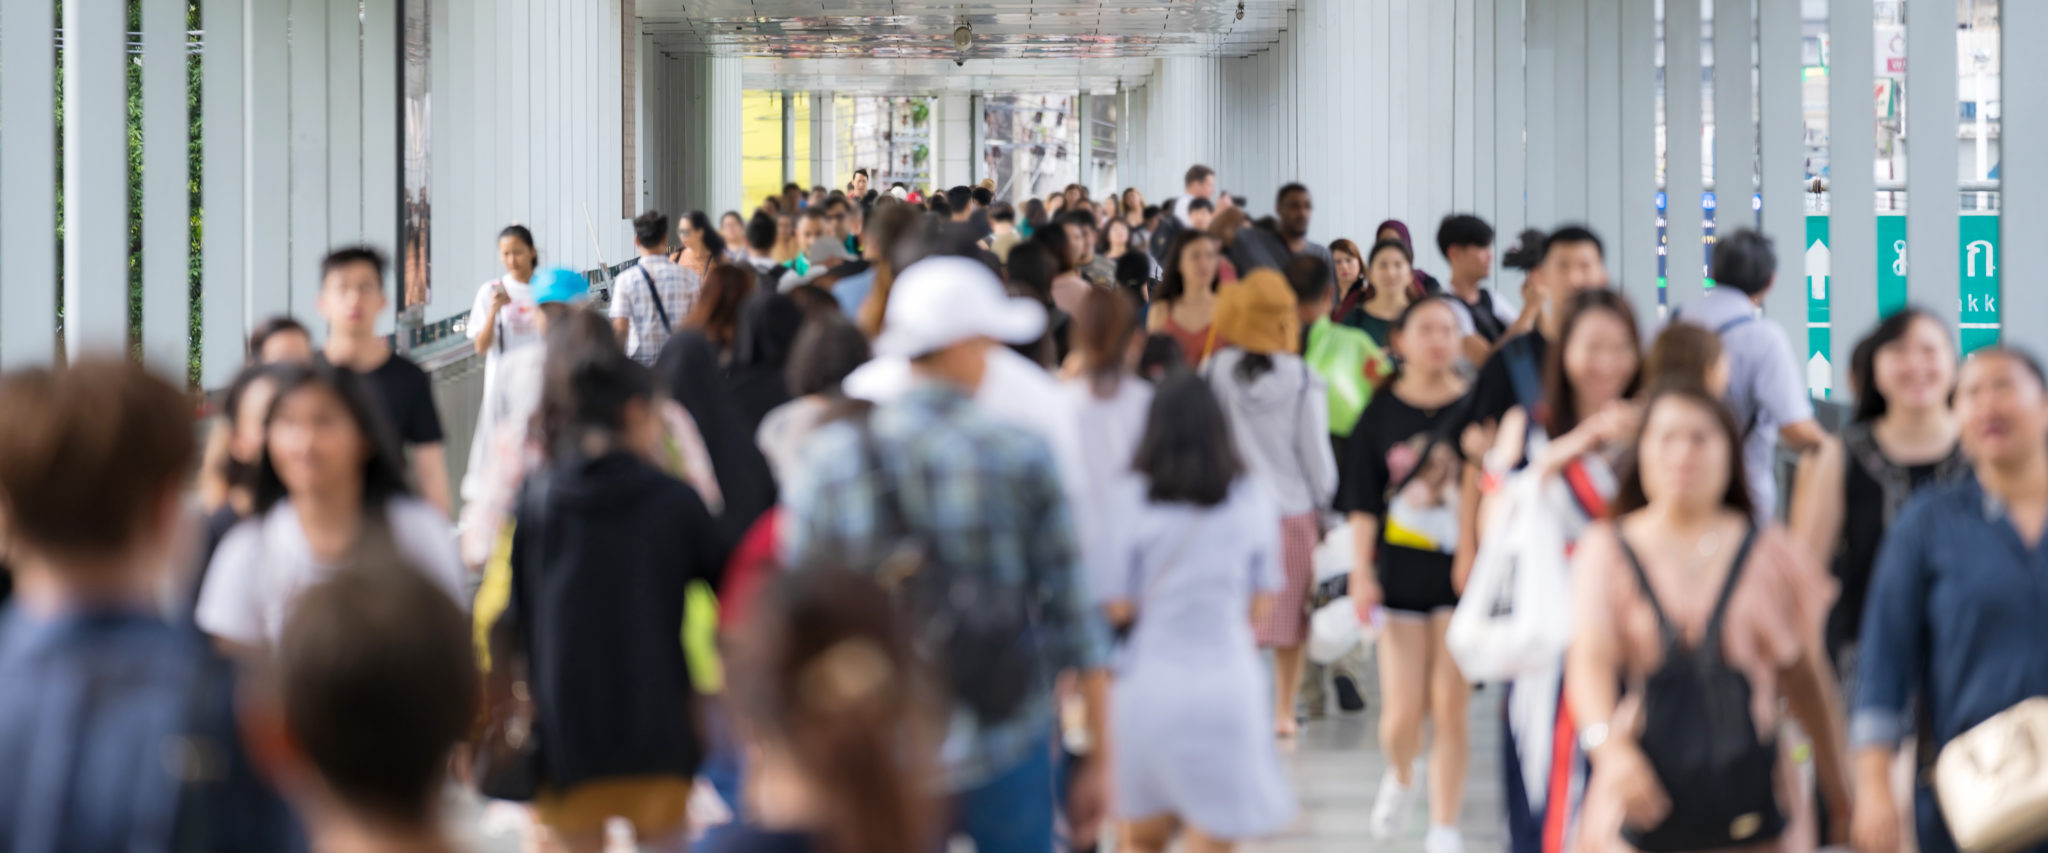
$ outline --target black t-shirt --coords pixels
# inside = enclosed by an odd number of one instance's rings
[[[1836,655],[1857,641],[1874,565],[1886,530],[1884,515],[1885,488],[1853,457],[1845,460],[1845,495],[1843,530],[1856,532],[1845,537],[1831,567],[1840,587],[1838,598],[1828,617],[1825,632],[1828,650]],[[1905,467],[1911,490],[1916,491],[1935,481],[1938,465],[1931,463]]]
[[[1505,334],[1506,325],[1495,312],[1491,292],[1481,287],[1476,300],[1464,303],[1473,322],[1475,332],[1489,343],[1498,343]]]
[[[742,823],[738,823],[713,833],[700,845],[703,853],[814,853],[823,849],[811,835],[767,830]]]
[[[1373,396],[1348,442],[1346,462],[1340,480],[1337,508],[1343,511],[1371,514],[1382,521],[1376,560],[1383,574],[1400,572],[1408,568],[1448,570],[1457,544],[1461,464],[1457,442],[1444,437],[1441,428],[1458,404],[1426,410],[1402,401],[1390,387]]]
[[[393,353],[383,364],[371,371],[359,372],[368,382],[396,436],[403,445],[429,445],[443,442],[444,435],[432,395],[430,378],[418,365],[403,356]]]

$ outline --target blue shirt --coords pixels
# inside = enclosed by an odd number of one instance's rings
[[[870,291],[876,275],[874,268],[870,266],[868,270],[840,279],[833,285],[831,292],[849,318],[857,318],[860,307]]]
[[[1781,427],[1814,419],[1810,392],[1804,380],[1804,363],[1796,358],[1783,332],[1776,325],[1761,318],[1751,297],[1731,285],[1713,288],[1699,302],[1684,307],[1674,318],[1718,333],[1729,367],[1729,386],[1724,400],[1738,428],[1748,430],[1743,449],[1747,482],[1760,518],[1774,517],[1777,508],[1776,481],[1772,471]]]
[[[1097,612],[1087,606],[1074,527],[1050,449],[1044,440],[1024,430],[991,420],[955,389],[925,382],[874,412],[868,422],[881,463],[898,488],[902,512],[952,572],[980,572],[1036,602],[1038,637],[1046,678],[1009,720],[981,728],[963,708],[955,711],[943,755],[950,790],[971,790],[1023,760],[1033,746],[1042,746],[1055,720],[1050,675],[1060,670],[1098,668],[1107,655],[1108,633]],[[875,554],[902,532],[881,530],[875,485],[862,451],[860,425],[843,420],[819,428],[810,442],[800,476],[785,495],[784,554],[789,565],[802,566],[840,555]]]
[[[1924,703],[1932,730],[1921,734],[1937,747],[2024,699],[2048,694],[2048,562],[2048,549],[2026,547],[2001,505],[1970,476],[1954,483],[1927,487],[1908,504],[1890,527],[1875,565],[1861,633],[1858,688],[1853,700],[1850,732],[1853,745],[1893,747],[1914,726],[1906,715],[1912,699]]]

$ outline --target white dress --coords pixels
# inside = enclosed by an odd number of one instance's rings
[[[512,301],[500,310],[495,326],[495,340],[485,354],[483,405],[479,411],[474,436],[488,436],[495,421],[492,402],[503,357],[530,346],[545,346],[537,321],[538,309],[534,301],[531,284],[516,281],[508,274],[480,285],[472,305],[468,335],[473,341],[483,332],[481,321],[488,313],[495,288],[502,285]],[[480,469],[486,462],[486,442],[473,439],[463,480],[459,491],[464,500],[472,499],[481,487]]]
[[[1240,478],[1224,502],[1211,508],[1146,500],[1144,485],[1135,475],[1117,491],[1120,506],[1136,503],[1121,546],[1127,581],[1121,598],[1135,602],[1136,624],[1118,662],[1111,701],[1114,801],[1123,818],[1142,819],[1172,814],[1211,837],[1234,841],[1272,834],[1291,821],[1295,807],[1275,743],[1268,679],[1260,663],[1249,610],[1255,593],[1276,591],[1282,581],[1279,529],[1272,501],[1248,478]]]

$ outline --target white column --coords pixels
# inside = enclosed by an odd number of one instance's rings
[[[336,244],[364,242],[363,219],[365,188],[363,184],[362,155],[364,144],[362,114],[363,58],[361,54],[361,18],[358,3],[327,3],[326,98],[328,135],[327,144],[327,218],[330,241]],[[380,248],[394,251],[396,246],[384,243]]]
[[[1556,82],[1557,23],[1560,0],[1529,0],[1525,11],[1526,101],[1526,203],[1528,222],[1535,227],[1550,230],[1560,225],[1558,202],[1558,104],[1560,96]]]
[[[736,55],[710,57],[706,64],[707,90],[703,94],[708,109],[704,125],[696,129],[693,141],[711,153],[707,200],[717,211],[742,209],[741,153],[742,125],[741,101],[743,81],[741,56]]]
[[[0,257],[6,260],[7,273],[0,281],[0,370],[49,363],[55,356],[57,262],[55,202],[57,195],[54,94],[55,90],[55,4],[36,2],[0,2],[0,126],[6,129],[5,143],[0,145],[0,188],[4,188],[5,202],[0,204]]]
[[[840,173],[837,162],[837,127],[832,91],[813,91],[811,95],[811,133],[812,177],[813,183],[831,188],[843,187],[846,182]],[[969,167],[975,159],[970,149]],[[973,124],[970,116],[970,131]]]
[[[290,140],[288,122],[290,100],[286,70],[289,57],[287,5],[273,0],[244,0],[245,54],[242,126],[246,134],[242,208],[246,217],[244,244],[248,315],[252,324],[290,311],[290,231],[289,184]],[[310,316],[307,325],[316,329],[325,324]]]
[[[1716,129],[1713,156],[1713,170],[1717,202],[1716,235],[1755,227],[1751,201],[1755,189],[1752,167],[1756,131],[1752,119],[1752,39],[1749,0],[1714,0],[1714,120]]]
[[[1456,207],[1454,192],[1456,188],[1455,164],[1457,100],[1469,100],[1469,92],[1454,91],[1456,43],[1455,0],[1436,0],[1428,4],[1426,49],[1428,77],[1428,125],[1423,129],[1431,138],[1427,147],[1425,208],[1419,222],[1412,223],[1418,255],[1427,265],[1443,270],[1445,260],[1435,247],[1434,237],[1439,221]]]
[[[933,187],[934,192],[942,192],[952,187],[969,183],[972,142],[970,129],[969,98],[966,93],[948,92],[936,97],[932,124],[934,129],[931,148]],[[1075,152],[1069,156],[1078,156],[1084,152]],[[1083,159],[1083,177],[1086,167]]]
[[[143,201],[143,308],[142,343],[148,365],[180,383],[186,378],[189,338],[189,120],[186,87],[186,6],[161,2],[142,5]]]
[[[1592,169],[1588,160],[1589,91],[1588,86],[1588,0],[1553,0],[1545,5],[1557,7],[1552,14],[1556,100],[1554,189],[1558,222],[1587,222],[1589,211],[1588,179]],[[1602,233],[1603,241],[1612,238]]]
[[[1780,326],[1802,363],[1807,359],[1807,297],[1804,188],[1804,122],[1801,93],[1804,72],[1801,53],[1801,15],[1796,5],[1767,3],[1758,6],[1759,88],[1760,122],[1758,140],[1762,200],[1762,231],[1774,241],[1778,256],[1777,278],[1764,304],[1766,316]]]
[[[1667,0],[1664,34],[1666,67],[1667,213],[1667,304],[1675,309],[1698,300],[1703,291],[1702,139],[1701,0]]]
[[[244,360],[244,332],[248,326],[244,247],[246,220],[243,189],[245,174],[243,7],[239,2],[216,2],[202,9],[204,52],[202,60],[203,167],[202,202],[205,218],[202,236],[202,385],[216,389],[230,382]],[[0,248],[15,264],[21,258],[13,252]],[[0,211],[14,207],[0,204]]]
[[[1624,287],[1629,283],[1622,267],[1625,255],[1623,171],[1615,166],[1622,163],[1622,149],[1626,138],[1622,131],[1622,86],[1627,75],[1648,76],[1649,68],[1629,68],[1623,64],[1622,31],[1623,0],[1590,0],[1586,7],[1585,91],[1586,113],[1584,158],[1586,203],[1585,221],[1606,243],[1610,270]]]
[[[320,285],[319,264],[330,247],[327,200],[329,128],[327,121],[327,5],[326,0],[290,0],[289,90],[290,261],[286,271],[292,314],[304,317],[317,316],[315,305]],[[454,106],[444,99],[437,104],[445,109]],[[315,339],[324,338],[324,330],[315,329]]]
[[[2048,159],[2037,157],[2010,158],[2002,167],[2001,265],[2011,269],[2029,271],[2048,269],[2048,242],[2038,238],[2048,231]],[[2003,80],[2048,80],[2048,52],[2037,49],[2048,39],[2048,5],[2022,3],[2001,7]],[[2006,101],[2001,131],[2003,151],[2048,152],[2048,94],[2035,86],[2006,85],[2005,92],[2014,96]],[[2039,354],[2048,350],[2048,324],[2039,321],[2048,317],[2048,292],[2037,286],[2001,286],[2002,317],[2027,320],[2002,324],[2001,340]]]
[[[1452,147],[1453,181],[1451,208],[1458,212],[1470,212],[1476,209],[1476,167],[1475,126],[1480,100],[1475,85],[1477,72],[1476,47],[1479,34],[1474,15],[1475,0],[1455,0],[1451,13],[1454,20],[1453,39],[1453,65],[1454,129]]]
[[[1878,323],[1875,206],[1875,115],[1872,94],[1875,67],[1874,12],[1870,3],[1842,2],[1829,5],[1831,56],[1829,91],[1830,136],[1829,237],[1831,274],[1828,284],[1832,388],[1842,389],[1857,336]]]
[[[64,328],[67,353],[74,359],[87,352],[123,352],[127,338],[127,257],[120,249],[128,214],[126,145],[125,16],[106,4],[74,1],[63,9],[66,43],[64,71],[64,208],[67,225],[64,243]]]
[[[1955,329],[1959,313],[1959,235],[1958,148],[1957,11],[1954,3],[1922,1],[1914,4],[1907,20],[1906,137],[1908,212],[1907,221],[1908,299],[1942,320],[1948,328]],[[2008,148],[2023,157],[2040,153]]]
[[[1474,185],[1471,209],[1497,225],[1496,194],[1497,171],[1496,156],[1497,137],[1495,111],[1496,85],[1496,10],[1494,0],[1475,0],[1472,9],[1472,25],[1475,32],[1473,90]],[[1497,234],[1497,249],[1506,240],[1513,239],[1511,234]],[[1496,250],[1496,259],[1502,254]]]
[[[1494,223],[1500,246],[1495,256],[1500,257],[1529,223],[1526,204],[1525,99],[1526,86],[1525,61],[1525,20],[1522,0],[1487,0],[1494,4],[1494,152],[1495,178]],[[1495,277],[1495,288],[1510,293],[1519,293],[1522,276],[1504,268]]]
[[[1178,196],[1182,192],[1181,179],[1188,167],[1197,164],[1214,166],[1219,162],[1220,100],[1217,59],[1210,57],[1174,57],[1159,60],[1154,76],[1155,97],[1152,105],[1154,126],[1165,130],[1155,141],[1158,152],[1155,168],[1153,198]],[[1232,190],[1238,179],[1222,173],[1218,178],[1221,189]]]
[[[1618,35],[1621,55],[1619,69],[1620,95],[1619,138],[1620,195],[1619,232],[1610,254],[1619,262],[1611,269],[1634,307],[1642,330],[1652,328],[1658,315],[1656,210],[1653,201],[1656,191],[1655,87],[1656,39],[1654,12],[1652,4],[1619,0],[1620,24]]]

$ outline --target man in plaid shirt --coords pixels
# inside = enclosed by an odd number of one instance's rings
[[[615,282],[609,315],[628,355],[645,365],[652,366],[672,332],[693,310],[702,282],[695,273],[671,262],[666,255],[669,218],[657,211],[647,211],[634,220],[635,238],[639,254],[638,265],[623,272]]]
[[[954,830],[972,837],[981,853],[1041,853],[1052,848],[1054,820],[1054,677],[1063,670],[1083,673],[1092,743],[1101,745],[1107,629],[1085,601],[1073,523],[1051,450],[1038,435],[990,419],[969,399],[985,376],[987,353],[1001,342],[1029,342],[1044,332],[1045,310],[1031,299],[1010,299],[988,268],[968,258],[936,257],[909,266],[893,285],[886,328],[874,346],[879,359],[907,359],[914,387],[861,422],[846,419],[820,428],[811,440],[802,471],[785,493],[784,557],[794,567],[883,552],[906,531],[882,529],[895,514],[883,511],[880,501],[895,500],[903,525],[914,529],[949,573],[983,573],[986,584],[1029,601],[1042,678],[1015,712],[998,722],[985,721],[957,702],[942,754],[947,787],[956,799]],[[1099,749],[1076,770],[1067,812],[1078,836],[1092,834],[1102,812],[1103,770]]]

